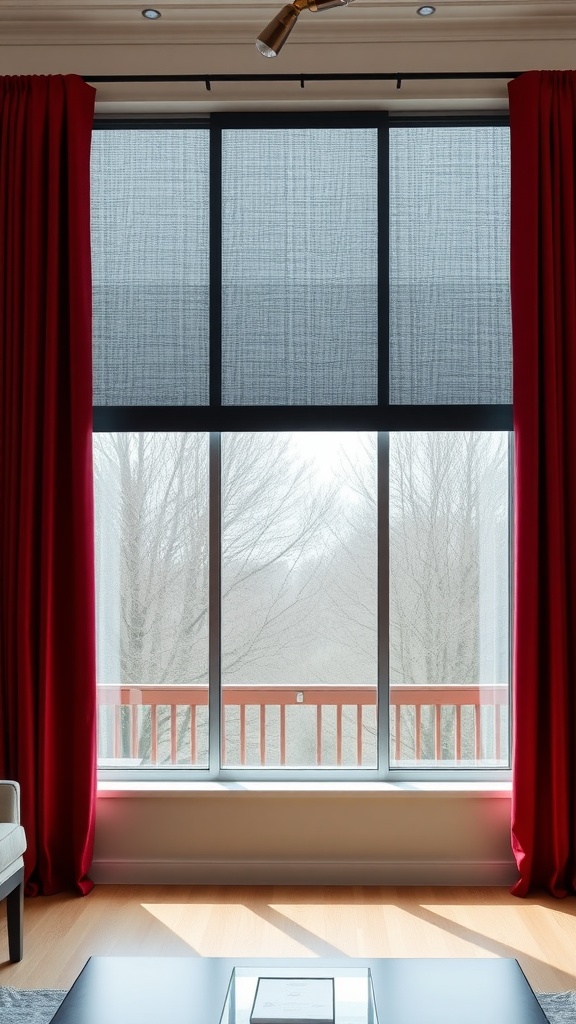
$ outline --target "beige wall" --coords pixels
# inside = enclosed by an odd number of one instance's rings
[[[508,885],[516,878],[509,837],[510,791],[504,784],[487,789],[451,786],[443,791],[433,786],[389,786],[272,788],[239,783],[231,786],[206,785],[198,788],[147,790],[101,790],[98,801],[96,844],[92,877],[99,882],[163,882],[307,884],[429,884]]]
[[[33,39],[34,45],[3,45],[0,31],[0,63],[3,74],[76,73],[81,75],[220,74],[321,73],[396,72],[520,71],[532,68],[572,67],[574,58],[574,36],[551,31],[532,38],[513,38],[510,30],[484,29],[481,43],[454,31],[454,38],[434,41],[435,28],[430,24],[428,41],[421,25],[412,26],[412,38],[346,40],[314,45],[303,42],[304,31],[293,37],[275,62],[258,56],[254,46],[255,31],[244,29],[236,43],[230,38],[217,45],[211,36],[204,42],[166,42],[165,25],[158,25],[162,32],[147,32],[147,44],[133,44],[121,36],[112,44],[86,45],[82,33],[64,45],[54,38],[47,45]],[[187,111],[322,108],[442,109],[455,107],[472,110],[507,107],[507,81],[478,80],[469,82],[404,82],[398,91],[394,81],[373,83],[309,83],[302,90],[298,83],[244,83],[216,83],[208,93],[203,83],[157,84],[100,84],[97,88],[97,112]],[[317,35],[321,23],[309,19]],[[152,24],[142,28],[156,30]],[[67,36],[63,28],[60,38]]]

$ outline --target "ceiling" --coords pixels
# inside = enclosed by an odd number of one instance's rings
[[[576,0],[435,0],[436,14],[425,19],[415,13],[420,0],[355,0],[350,6],[319,13],[304,12],[282,53],[274,61],[261,57],[254,48],[255,35],[280,9],[284,0],[151,0],[163,17],[149,22],[140,15],[145,3],[122,0],[0,0],[0,62],[4,74],[69,73],[88,75],[250,74],[372,73],[524,71],[533,68],[570,68],[576,64]],[[306,83],[304,90],[299,83],[214,83],[209,92],[202,82],[174,85],[112,84],[98,85],[97,104],[103,112],[146,109],[189,110],[322,107],[390,108],[417,107],[497,107],[506,106],[506,81],[478,79],[470,82],[404,82],[399,90],[394,83]]]

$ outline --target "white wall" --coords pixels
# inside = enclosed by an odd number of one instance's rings
[[[510,846],[510,790],[504,783],[484,789],[453,785],[441,790],[432,785],[306,786],[295,788],[239,784],[167,789],[101,789],[98,800],[95,856],[91,874],[96,882],[327,884],[425,884],[510,885],[517,877]]]

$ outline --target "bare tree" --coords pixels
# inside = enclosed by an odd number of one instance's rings
[[[354,450],[343,444],[341,457],[325,472],[289,434],[225,434],[222,440],[222,683],[333,683],[377,685],[377,541],[376,434],[358,435]],[[125,685],[208,684],[208,438],[201,434],[116,434],[96,436],[97,539],[100,619],[99,681]],[[505,648],[505,623],[492,622],[492,636],[481,611],[483,587],[506,594],[506,446],[487,433],[392,434],[390,486],[390,676],[392,683],[436,685],[482,681],[486,674],[486,648]],[[404,757],[413,749],[413,721],[403,719]],[[143,726],[140,755],[149,756],[149,731]],[[367,716],[364,729],[374,743],[374,722]],[[431,725],[423,730],[424,746],[432,742]]]
[[[208,683],[208,436],[196,434],[96,434],[97,555],[99,586],[99,681],[126,686]],[[319,487],[310,466],[291,449],[289,434],[224,435],[222,466],[222,571],[223,681],[266,682],[290,671],[296,656],[314,640],[311,607],[318,601],[317,562],[322,561],[323,527],[332,497],[329,487]],[[147,757],[150,751],[150,728],[144,721],[141,731],[140,756]],[[164,738],[168,727],[166,710],[160,717]]]
[[[504,435],[471,432],[391,434],[389,522],[389,667],[391,684],[443,686],[447,684],[492,683],[499,670],[506,679],[508,558],[507,543],[507,448]],[[358,669],[372,675],[375,644],[374,628],[376,603],[374,573],[376,494],[375,477],[376,435],[364,436],[364,458],[342,460],[341,471],[359,500],[351,504],[339,524],[346,561],[340,568],[339,585],[331,591],[337,606],[333,633],[354,646],[358,656]],[[402,712],[403,757],[414,757],[414,719],[408,708]],[[423,719],[422,739],[424,755],[433,758],[434,730],[430,712]],[[442,731],[445,754],[454,756],[454,723],[444,718]],[[473,720],[465,717],[468,735],[463,750],[473,750]]]

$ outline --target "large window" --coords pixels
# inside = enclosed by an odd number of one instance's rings
[[[377,778],[506,771],[509,764],[510,346],[507,275],[508,133],[504,123],[388,122],[382,114],[300,118],[216,117],[206,124],[99,124],[93,151],[95,430],[99,763],[108,772],[189,778]]]

